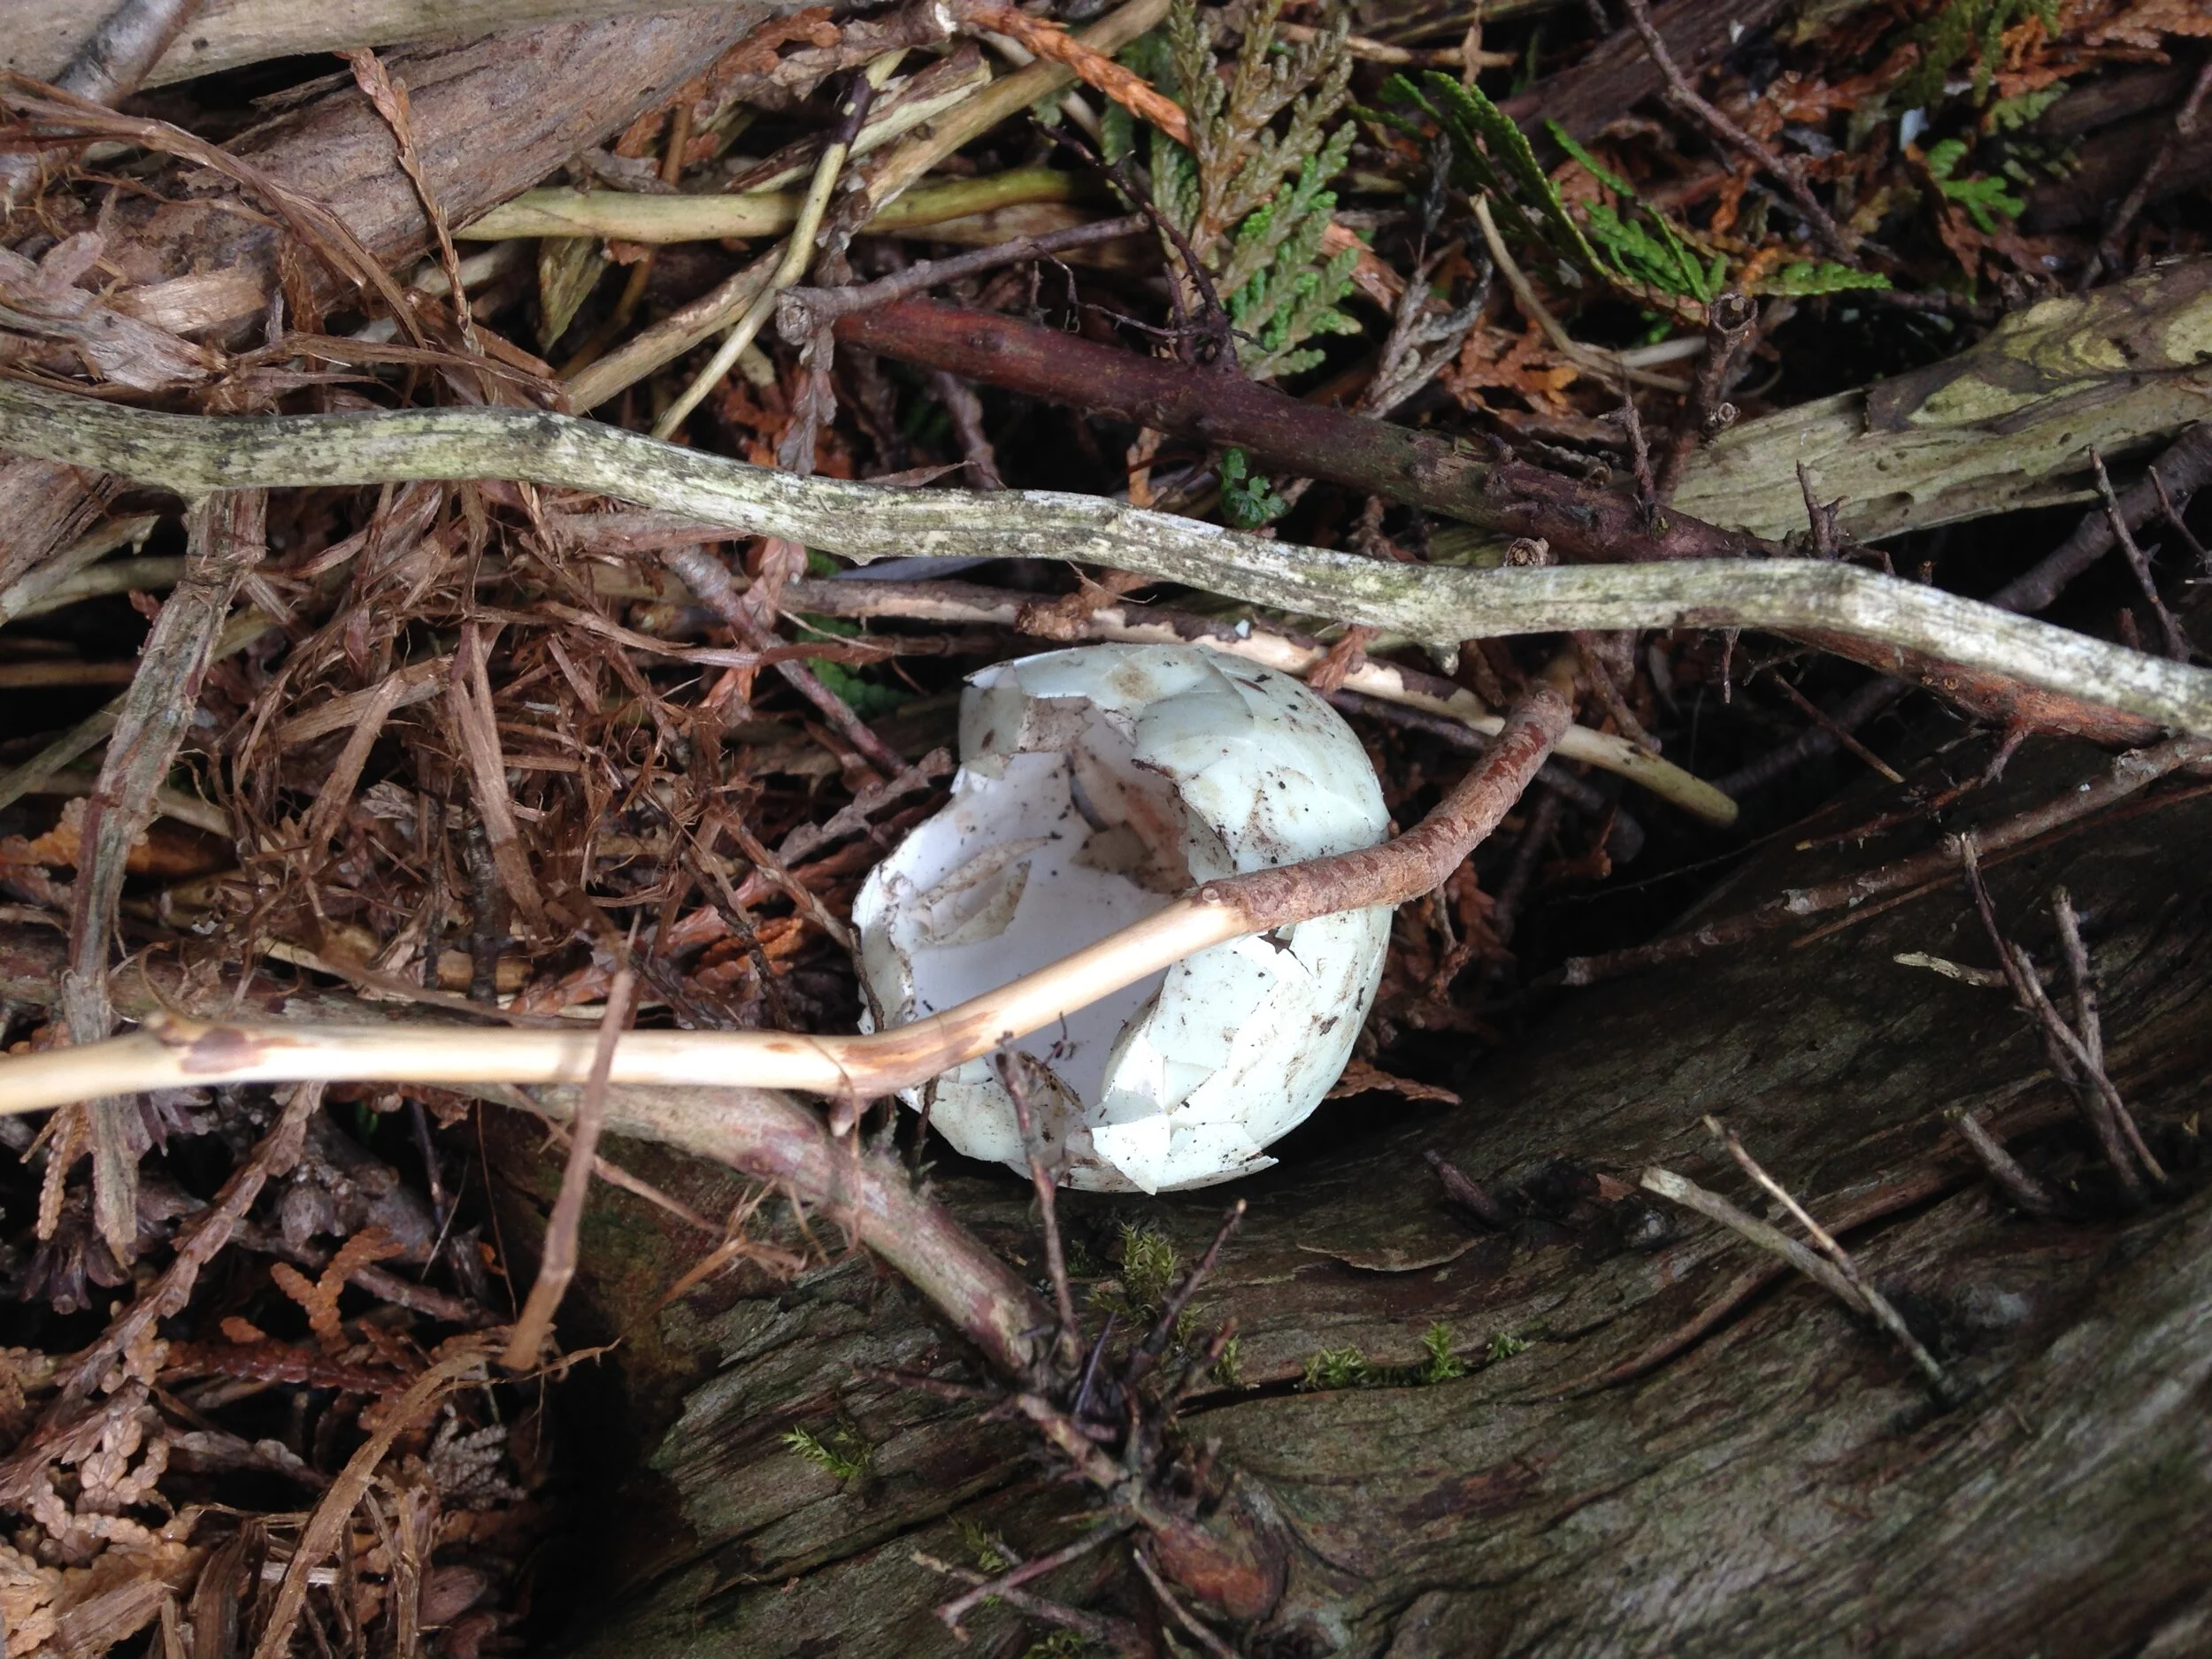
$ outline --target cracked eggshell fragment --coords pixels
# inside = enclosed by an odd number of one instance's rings
[[[998,987],[1149,915],[1204,880],[1377,844],[1389,827],[1379,785],[1359,741],[1327,703],[1290,677],[1191,646],[1097,645],[1046,653],[983,670],[964,692],[953,798],[871,873],[854,907],[862,976],[877,1025],[901,1025]],[[1031,1099],[1047,1156],[1070,1187],[1153,1192],[1209,1185],[1268,1167],[1264,1148],[1306,1118],[1340,1075],[1379,985],[1389,930],[1388,908],[1332,915],[1210,949],[1019,1041],[1049,1071]],[[931,1120],[962,1153],[1026,1169],[1013,1104],[986,1060],[972,1061],[902,1096],[913,1107],[929,1092]]]

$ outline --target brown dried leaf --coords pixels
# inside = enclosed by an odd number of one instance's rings
[[[1471,409],[1483,406],[1480,390],[1494,388],[1515,391],[1540,408],[1566,409],[1563,391],[1582,375],[1579,367],[1558,358],[1540,330],[1532,325],[1518,336],[1499,328],[1478,327],[1470,334],[1456,362],[1440,374],[1439,380],[1463,405]]]
[[[2164,35],[2212,36],[2212,11],[2208,10],[2201,0],[2139,0],[2119,16],[2091,27],[2084,38],[2092,45],[2124,44],[2157,50]]]
[[[10,1546],[0,1543],[0,1620],[4,1622],[6,1659],[19,1659],[38,1650],[54,1636],[57,1623],[54,1604],[59,1592],[62,1575],[58,1569],[39,1565],[32,1557]]]
[[[1449,1089],[1386,1073],[1364,1062],[1356,1059],[1349,1062],[1336,1085],[1331,1088],[1326,1098],[1336,1099],[1370,1093],[1384,1092],[1395,1094],[1410,1100],[1457,1106],[1462,1103],[1460,1096]]]

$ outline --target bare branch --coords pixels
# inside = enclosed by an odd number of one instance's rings
[[[632,1032],[617,1045],[605,1071],[611,1082],[800,1089],[850,1103],[912,1087],[1213,944],[1337,911],[1398,903],[1439,886],[1504,816],[1549,754],[1571,715],[1563,696],[1540,684],[1509,717],[1497,741],[1419,826],[1385,845],[1210,881],[1158,912],[1047,967],[940,1014],[872,1035],[823,1036],[764,1032]],[[98,1094],[122,1094],[187,1083],[368,1079],[454,1084],[586,1083],[596,1071],[597,1034],[565,1030],[221,1025],[162,1015],[129,1037],[0,1060],[0,1111],[29,1111]]]
[[[1655,566],[1544,567],[1490,572],[1382,564],[1351,554],[1291,546],[1109,501],[1062,494],[909,492],[770,472],[588,422],[505,408],[403,410],[373,415],[208,419],[129,411],[12,382],[0,384],[0,444],[27,455],[109,471],[190,493],[215,488],[355,484],[419,478],[497,477],[579,488],[863,558],[914,554],[1080,560],[1210,589],[1254,602],[1393,630],[1443,647],[1473,637],[1573,629],[1757,626],[1854,640],[2123,713],[2139,724],[2212,735],[2212,672],[2159,659],[1922,586],[1833,562],[1697,560]]]

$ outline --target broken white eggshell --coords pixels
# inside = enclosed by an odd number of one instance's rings
[[[1104,644],[1059,650],[995,665],[973,676],[961,703],[960,766],[948,807],[916,829],[866,879],[853,910],[872,1026],[904,1025],[1002,986],[1148,916],[1205,880],[1375,845],[1389,828],[1379,787],[1363,749],[1336,711],[1299,681],[1197,647]],[[1029,1094],[1045,1156],[1065,1185],[1093,1190],[1154,1192],[1210,1185],[1269,1167],[1263,1148],[1307,1118],[1340,1074],[1379,983],[1392,912],[1387,907],[1332,915],[1210,948],[1018,1041],[1048,1070]],[[930,1120],[964,1155],[1027,1169],[1013,1102],[986,1059],[973,1060],[902,1096],[912,1107],[931,1090]]]

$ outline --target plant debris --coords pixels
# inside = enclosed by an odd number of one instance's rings
[[[824,1111],[680,1059],[685,1033],[742,1033],[842,1066],[864,1009],[852,907],[887,852],[948,805],[963,678],[1058,641],[1191,648],[1301,677],[1351,718],[1397,841],[1186,895],[1266,928],[1397,900],[1381,982],[1329,1114],[1453,1112],[1472,1070],[1572,989],[1796,928],[1804,940],[1965,881],[1999,964],[1897,959],[2011,994],[2078,1108],[2094,1176],[2058,1190],[1970,1110],[1956,1132],[2024,1215],[2151,1209],[2183,1191],[2108,1075],[2083,920],[2053,896],[2064,986],[2004,930],[1983,869],[2207,787],[2208,386],[2199,360],[2212,240],[2203,131],[2212,21],[2181,0],[1808,0],[1720,23],[1682,6],[1436,8],[1398,0],[706,10],[548,25],[532,52],[300,19],[281,46],[188,0],[68,0],[65,30],[0,58],[0,360],[12,432],[95,430],[97,405],[163,413],[222,449],[216,489],[164,490],[157,441],[0,457],[0,1111],[19,1056],[92,1080],[41,1121],[5,1114],[8,1326],[0,1353],[0,1628],[7,1657],[133,1652],[470,1658],[541,1643],[567,1605],[542,1564],[576,1488],[559,1381],[590,1353],[561,1318],[598,1182],[650,1204],[693,1251],[663,1306],[742,1274],[788,1279],[864,1243],[897,1265],[986,1356],[984,1383],[901,1371],[886,1381],[1011,1419],[1082,1497],[1086,1532],[1029,1559],[980,1534],[969,1563],[927,1554],[951,1631],[987,1604],[1021,1612],[1043,1651],[1233,1650],[1281,1594],[1286,1535],[1180,1420],[1191,1400],[1247,1386],[1236,1320],[1198,1303],[1244,1207],[1195,1263],[1137,1219],[1086,1272],[1052,1206],[1066,1178],[1005,1071],[1046,1233],[1045,1279],[1025,1285],[905,1174],[955,1155],[928,1125],[933,1072],[841,1071]],[[1775,1251],[1883,1327],[1947,1404],[1952,1378],[1832,1236],[1724,1136],[1817,1250],[1661,1168],[1644,1183]],[[1463,1385],[1529,1346],[1413,1324],[1402,1361],[1327,1346],[1271,1385],[1314,1392]],[[1869,854],[1846,874],[1671,925],[1746,855],[1808,818]],[[492,419],[548,452],[655,434],[664,495],[604,493],[481,462]],[[521,1108],[558,1123],[542,1238],[503,1236],[485,1116]],[[1996,818],[1977,798],[2031,734],[2122,750],[2078,791]],[[894,1455],[833,1410],[779,1429],[786,1459],[862,1503]],[[261,483],[234,417],[355,417],[339,468],[290,459]],[[624,1168],[632,1133],[709,1151],[747,1178],[734,1209]],[[1535,1209],[1432,1157],[1461,1219],[1502,1244]],[[733,527],[707,484],[726,459],[812,534]],[[665,1087],[726,1086],[728,1111],[640,1101],[621,1056],[667,1039]],[[1756,1274],[1594,1386],[1664,1362],[1766,1281]],[[130,1095],[98,1068],[127,1025],[172,1086]],[[287,1071],[257,1046],[337,1023],[344,1060]],[[1540,620],[1446,631],[1419,621],[1510,592]],[[1096,1607],[1060,1594],[1111,1547],[1134,1568]],[[1986,768],[1953,776],[1943,757],[1971,729],[2001,734]],[[1871,443],[1943,457],[1890,482]],[[447,1070],[406,1081],[411,1032]],[[884,546],[892,513],[937,540]],[[912,1084],[918,1123],[876,1098]]]

